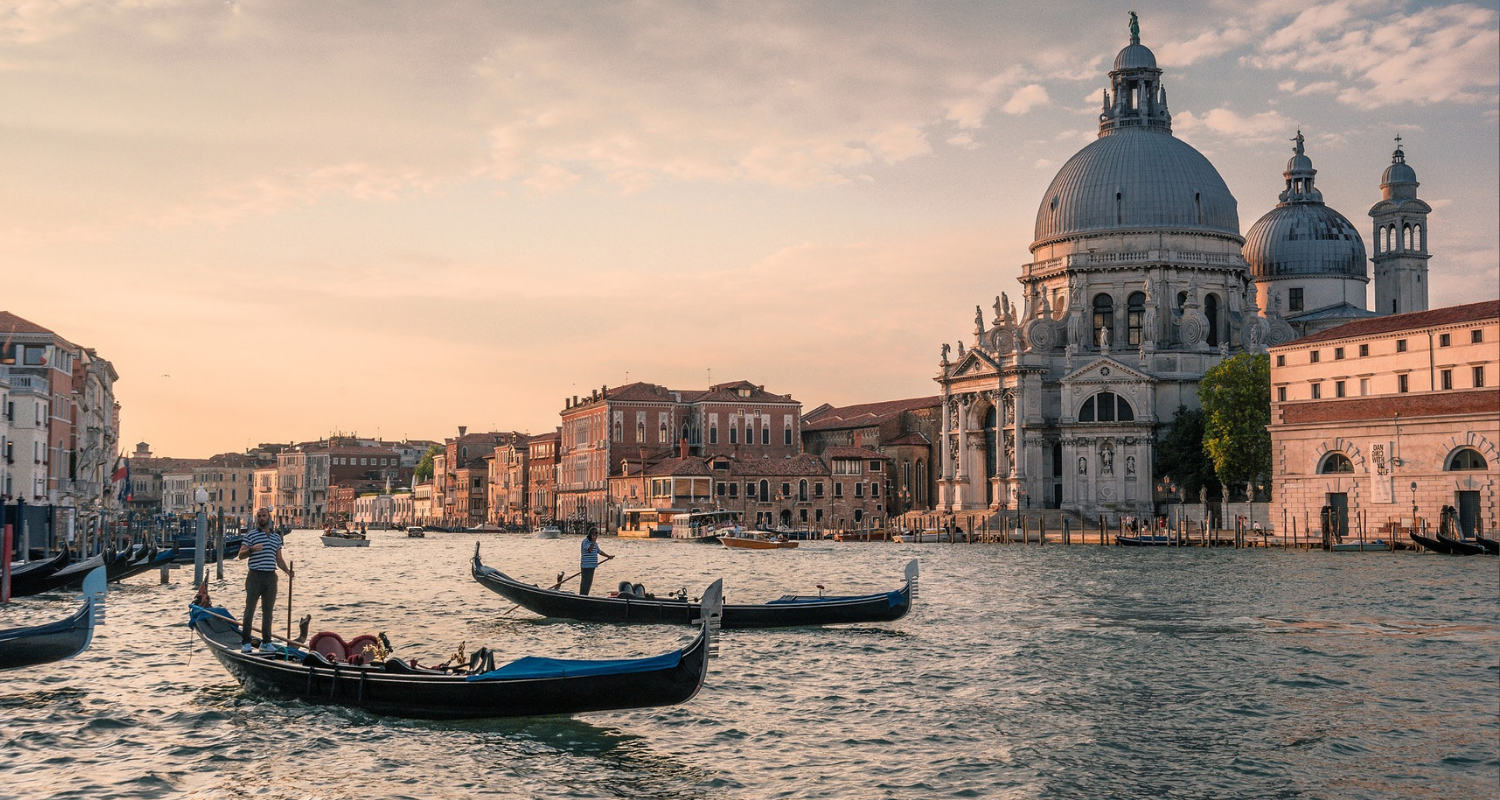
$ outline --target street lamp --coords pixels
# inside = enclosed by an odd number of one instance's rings
[[[195,589],[202,586],[205,561],[206,535],[206,515],[205,508],[210,495],[201,485],[194,494],[194,499],[197,506],[195,533]]]
[[[1412,530],[1415,531],[1417,526],[1417,522],[1418,508],[1416,496],[1417,488],[1417,483],[1413,480],[1410,484],[1410,490],[1412,494],[1413,513],[1412,526]]]

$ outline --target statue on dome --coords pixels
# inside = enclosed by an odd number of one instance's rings
[[[1140,31],[1136,12],[1132,11],[1129,14],[1129,28],[1132,43],[1139,43]]]

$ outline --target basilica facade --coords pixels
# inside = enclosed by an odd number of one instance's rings
[[[1179,406],[1198,407],[1197,388],[1205,372],[1225,358],[1289,341],[1314,330],[1373,314],[1365,308],[1366,260],[1362,241],[1346,218],[1324,205],[1299,132],[1280,204],[1252,227],[1250,246],[1241,234],[1236,200],[1209,159],[1173,135],[1166,91],[1153,51],[1142,45],[1132,17],[1132,38],[1113,63],[1099,118],[1099,136],[1064,164],[1040,201],[1029,263],[1021,268],[1018,305],[1002,292],[989,312],[976,306],[972,339],[943,347],[939,371],[941,421],[938,511],[1057,508],[1085,515],[1151,515],[1155,502],[1154,447],[1158,432],[1171,422]],[[1371,211],[1384,250],[1376,257],[1378,285],[1382,268],[1412,284],[1426,268],[1425,230],[1397,217],[1426,211],[1414,195],[1416,183],[1398,149],[1399,168],[1387,171],[1384,201]],[[1403,302],[1418,303],[1409,289]]]

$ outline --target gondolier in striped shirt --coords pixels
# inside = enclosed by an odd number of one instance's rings
[[[272,528],[269,509],[261,508],[256,513],[254,529],[244,536],[237,559],[249,559],[246,581],[247,600],[241,628],[241,652],[251,652],[251,633],[254,612],[258,601],[262,611],[262,651],[274,650],[271,640],[272,615],[277,593],[277,568],[291,576],[295,575],[282,554],[283,536]]]
[[[598,534],[596,530],[590,530],[581,544],[580,585],[579,595],[588,595],[591,588],[593,577],[601,556],[607,560],[613,557],[602,552],[597,543]]]

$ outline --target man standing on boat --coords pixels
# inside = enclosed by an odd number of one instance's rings
[[[237,558],[250,560],[245,584],[247,593],[246,606],[241,629],[241,652],[252,652],[250,634],[257,600],[262,608],[262,651],[274,650],[271,640],[272,615],[277,593],[277,567],[294,577],[293,570],[282,557],[283,536],[272,528],[269,509],[262,508],[256,512],[254,529],[244,536]]]
[[[614,557],[602,552],[597,543],[598,530],[590,530],[581,544],[580,585],[579,595],[588,595],[591,588],[593,577],[601,556],[607,560]]]

